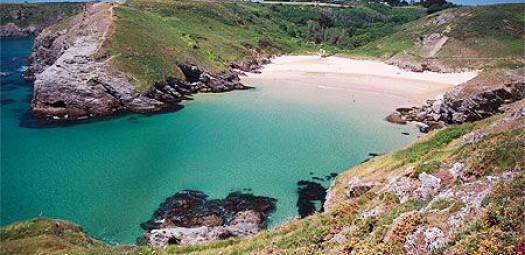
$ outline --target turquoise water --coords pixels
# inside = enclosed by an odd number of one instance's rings
[[[302,86],[298,84],[255,84],[257,89],[230,93],[198,95],[194,101],[186,102],[183,110],[173,113],[150,116],[131,115],[91,123],[66,127],[39,129],[20,127],[20,121],[26,117],[30,87],[20,79],[20,68],[31,47],[31,39],[2,39],[2,71],[15,72],[7,77],[2,77],[2,99],[17,100],[1,106],[1,225],[38,216],[67,219],[79,224],[90,234],[111,242],[132,243],[143,233],[138,224],[149,219],[152,213],[165,198],[183,189],[202,190],[214,198],[224,197],[232,190],[252,189],[254,194],[278,198],[277,210],[270,222],[275,225],[297,215],[297,180],[311,180],[312,175],[322,177],[333,172],[341,172],[365,159],[369,152],[384,152],[398,148],[414,140],[417,132],[411,127],[392,125],[382,121],[386,110],[352,102],[356,99],[373,99],[374,95],[362,95],[355,91],[341,91]],[[411,132],[411,136],[403,136],[400,132]]]

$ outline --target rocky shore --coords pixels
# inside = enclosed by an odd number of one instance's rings
[[[62,30],[46,29],[36,38],[34,47],[28,61],[28,68],[24,75],[25,80],[34,80],[34,88],[31,111],[36,118],[40,119],[69,121],[116,114],[123,112],[154,113],[181,107],[177,104],[183,100],[190,99],[191,94],[211,92],[217,93],[250,88],[240,82],[239,73],[248,72],[255,72],[261,68],[261,64],[268,63],[269,59],[265,58],[244,60],[239,63],[233,63],[230,71],[222,73],[215,73],[207,72],[190,63],[178,63],[179,67],[184,74],[184,79],[169,77],[162,81],[158,81],[149,89],[145,91],[138,90],[134,85],[134,78],[125,73],[116,71],[110,66],[111,56],[106,56],[99,51],[109,32],[113,17],[113,3],[96,3],[89,5],[78,15],[74,17],[69,28]]]
[[[452,91],[427,102],[427,104],[419,107],[405,108],[399,108],[393,113],[387,116],[386,120],[393,123],[402,124],[409,122],[416,122],[421,132],[425,133],[430,130],[444,127],[450,124],[460,124],[466,122],[471,122],[483,119],[499,113],[502,106],[525,98],[525,77],[522,70],[516,71],[507,71],[502,82],[486,89],[477,87],[476,84],[467,84],[457,87]],[[473,86],[475,91],[464,92],[470,89],[471,91]]]
[[[30,25],[26,27],[21,28],[19,27],[14,23],[8,23],[4,25],[0,25],[0,37],[19,37],[32,36],[36,36],[42,32],[42,31],[45,27],[41,25]]]
[[[184,190],[166,199],[155,212],[152,219],[142,224],[142,228],[148,231],[145,237],[149,245],[156,246],[164,246],[168,244],[193,244],[235,237],[245,237],[255,233],[265,227],[268,218],[275,209],[276,199],[239,192],[231,192],[226,198],[209,200],[207,195],[198,191]]]

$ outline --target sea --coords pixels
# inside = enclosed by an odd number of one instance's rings
[[[362,162],[372,153],[385,153],[404,146],[416,140],[419,135],[413,126],[394,125],[384,121],[385,108],[358,102],[362,99],[356,92],[327,89],[323,86],[303,86],[299,83],[250,84],[255,89],[218,94],[200,94],[183,103],[184,108],[175,112],[153,115],[126,114],[92,122],[69,125],[52,126],[36,124],[29,111],[33,84],[22,80],[22,74],[33,44],[33,38],[1,38],[1,162],[0,225],[37,217],[60,218],[81,225],[88,234],[112,244],[132,244],[145,233],[139,225],[151,218],[153,212],[165,198],[185,189],[203,191],[212,198],[223,198],[232,191],[242,191],[277,199],[277,208],[270,218],[270,228],[297,217],[298,181],[316,181],[327,187],[331,183],[330,174],[344,171]]]

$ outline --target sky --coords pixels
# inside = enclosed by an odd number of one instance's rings
[[[489,4],[502,3],[525,3],[525,0],[447,0],[456,4],[469,5]],[[64,0],[0,0],[0,2],[26,2],[24,1],[31,2],[60,2]],[[83,1],[81,0],[68,0],[71,1]]]

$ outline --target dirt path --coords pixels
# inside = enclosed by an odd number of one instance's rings
[[[104,44],[111,33],[111,24],[113,24],[114,20],[114,4],[112,3],[97,3],[93,5],[95,5],[99,4],[103,8],[107,8],[107,10],[102,12],[101,11],[100,18],[101,18],[100,22],[104,24],[104,30],[101,37],[100,36],[100,41],[98,46],[96,50],[96,52],[98,52]]]

